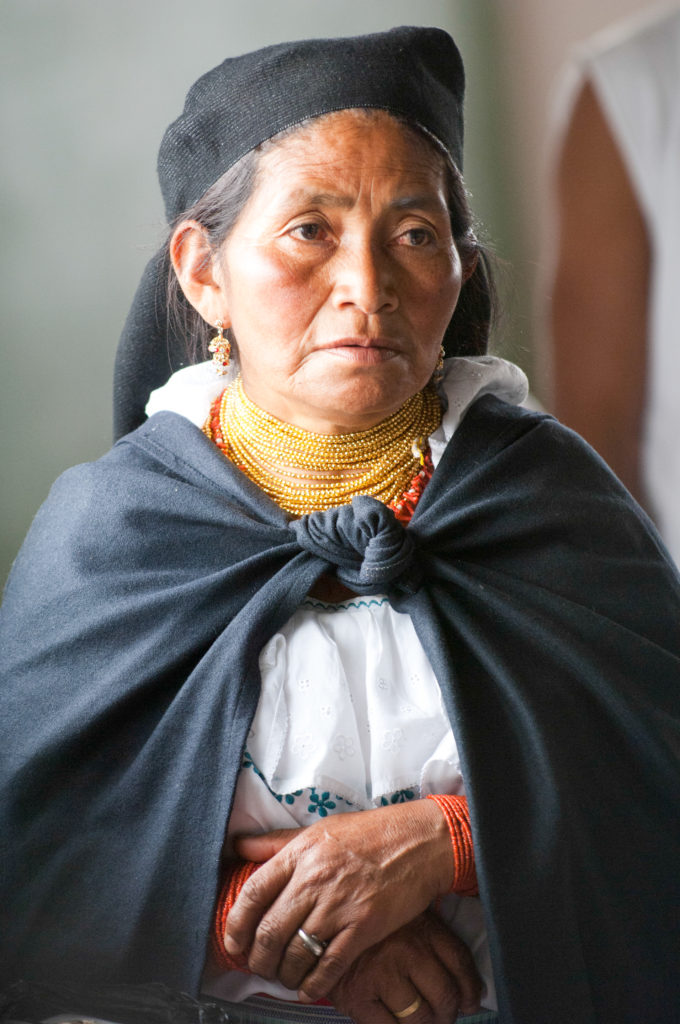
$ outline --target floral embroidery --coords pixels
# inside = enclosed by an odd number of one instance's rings
[[[386,806],[410,801],[415,799],[415,794],[413,790],[408,789],[404,790],[398,790],[388,798],[386,796],[382,796],[380,800],[380,806]]]
[[[354,742],[351,737],[347,737],[339,734],[334,741],[333,750],[342,762],[347,757],[355,757],[355,751]]]
[[[310,788],[310,794],[309,798],[310,802],[308,809],[309,813],[318,813],[320,817],[326,817],[329,810],[334,810],[336,806],[335,802],[330,799],[330,794],[327,790],[320,795],[316,791],[316,787]]]
[[[250,768],[257,777],[261,779],[266,788],[277,801],[290,807],[300,802],[307,803],[307,812],[322,817],[328,816],[329,812],[341,811],[337,804],[343,804],[350,808],[356,807],[352,802],[337,794],[333,794],[332,799],[330,791],[317,792],[316,787],[309,787],[288,793],[280,794],[271,789],[261,771],[254,762],[250,754],[246,749],[242,761],[242,768],[246,769]],[[381,796],[379,806],[387,806],[405,802],[416,799],[415,791],[411,789],[403,789],[386,796]],[[349,745],[353,747],[353,742],[350,738]],[[337,738],[347,740],[346,736]]]
[[[307,760],[312,753],[316,750],[317,744],[316,738],[310,733],[297,734],[293,741],[292,748],[293,752],[304,760]]]
[[[400,727],[392,730],[387,730],[383,735],[382,746],[383,750],[390,752],[396,752],[403,746],[404,740],[404,732]]]
[[[298,686],[301,691],[305,691],[311,689],[311,682],[309,678],[303,678],[298,680]]]
[[[332,705],[322,705],[319,709],[320,713],[325,717],[330,717],[332,712]]]
[[[280,804],[284,802],[289,805],[293,805],[296,799],[302,796],[303,790],[299,790],[292,793],[282,794],[272,793]]]
[[[379,689],[384,690],[388,689],[389,684],[385,678],[381,676],[378,679],[378,685]]]
[[[255,774],[266,783],[264,776],[254,762],[249,752],[245,749],[242,761],[241,768],[252,768]]]

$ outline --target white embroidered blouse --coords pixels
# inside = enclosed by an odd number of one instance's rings
[[[327,815],[417,799],[432,793],[463,794],[465,790],[455,738],[443,706],[440,689],[409,616],[395,611],[380,593],[329,605],[309,597],[260,653],[261,695],[246,745],[229,826],[229,836],[311,824]],[[521,370],[502,359],[487,356],[446,360],[442,391],[448,404],[440,428],[429,438],[434,468],[471,402],[489,392],[516,405],[527,398],[527,381]],[[211,403],[231,377],[216,377],[209,362],[181,370],[151,396],[146,413],[168,410],[182,414],[200,427],[206,421]],[[451,894],[443,899],[439,912],[472,950],[485,986],[482,1003],[491,1010],[496,1008],[492,971],[480,901]],[[234,970],[211,982],[204,991],[228,1000],[240,1000],[257,991],[291,1000],[295,994],[281,986]]]

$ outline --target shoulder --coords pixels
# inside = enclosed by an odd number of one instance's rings
[[[440,474],[439,487],[479,493],[488,509],[493,505],[498,515],[517,514],[521,508],[536,523],[557,517],[565,520],[568,516],[588,527],[590,515],[596,517],[598,504],[616,506],[619,515],[623,510],[650,525],[647,517],[604,461],[580,435],[562,424],[549,414],[506,403],[495,396],[486,395],[479,398],[469,409],[447,449],[433,480]]]
[[[287,518],[266,500],[196,427],[179,415],[163,412],[152,417],[139,428],[122,438],[101,459],[72,467],[58,478],[35,518],[13,567],[6,594],[10,594],[21,581],[33,587],[41,576],[93,575],[132,572],[184,562],[188,551],[196,563],[206,551],[217,549],[224,553],[237,535],[245,548],[248,536],[287,526]]]
[[[486,460],[511,463],[514,471],[539,482],[554,478],[561,488],[573,478],[576,484],[584,488],[595,480],[605,489],[629,499],[628,492],[598,453],[577,433],[547,413],[509,404],[493,396],[482,396],[470,409],[459,430],[459,441],[479,458],[482,451]]]
[[[676,66],[680,57],[680,9],[675,5],[661,4],[640,12],[616,22],[594,35],[576,50],[577,59],[590,66],[615,69],[620,65],[635,73],[636,66],[652,68],[659,59]],[[656,73],[662,70],[657,68]]]
[[[468,447],[480,450],[484,448],[490,455],[490,449],[500,452],[521,443],[535,455],[544,450],[546,457],[556,448],[574,449],[587,458],[593,456],[599,464],[603,462],[580,436],[562,424],[550,413],[507,402],[495,395],[482,395],[471,405],[458,430],[458,442]]]
[[[69,504],[80,496],[97,503],[113,500],[113,507],[152,500],[167,491],[176,493],[193,487],[199,491],[214,491],[224,493],[234,475],[233,467],[199,429],[184,417],[173,412],[165,411],[153,415],[138,428],[119,439],[108,452],[95,461],[72,467],[57,480],[50,493],[48,505]]]
[[[206,438],[188,422],[173,414],[163,414],[149,420],[136,430],[117,441],[109,451],[96,460],[71,467],[56,480],[38,515],[41,520],[47,518],[66,527],[73,522],[78,523],[82,516],[97,515],[99,524],[128,509],[158,499],[179,482],[198,482],[205,474],[206,462],[212,453]]]
[[[677,591],[678,574],[653,522],[602,458],[581,436],[548,414],[508,405],[491,396],[484,396],[472,407],[459,431],[460,450],[452,448],[450,466],[461,482],[484,493],[483,505],[497,517],[523,524],[522,529],[533,534],[537,545],[562,546],[612,553],[623,564],[639,555],[647,565],[651,562],[664,566]]]
[[[598,101],[625,160],[640,197],[650,215],[654,209],[660,170],[666,155],[673,160],[675,131],[680,113],[680,11],[676,9],[645,13],[615,26],[592,40],[581,52],[580,57],[584,77],[592,82]]]

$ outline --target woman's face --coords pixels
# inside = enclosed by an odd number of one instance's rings
[[[237,344],[245,391],[254,403],[278,418],[315,432],[330,433],[364,430],[390,415],[428,382],[437,362],[442,339],[461,290],[462,265],[453,241],[447,204],[443,161],[429,144],[384,112],[342,111],[319,119],[280,142],[261,157],[255,189],[221,251],[213,274],[224,304],[223,320],[231,327]]]

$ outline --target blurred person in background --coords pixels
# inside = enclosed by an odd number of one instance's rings
[[[554,182],[554,260],[548,285],[551,382],[548,408],[591,443],[654,518],[674,559],[680,560],[680,185],[680,9],[675,5],[642,13],[597,35],[578,51],[565,79],[557,115],[561,127]]]

